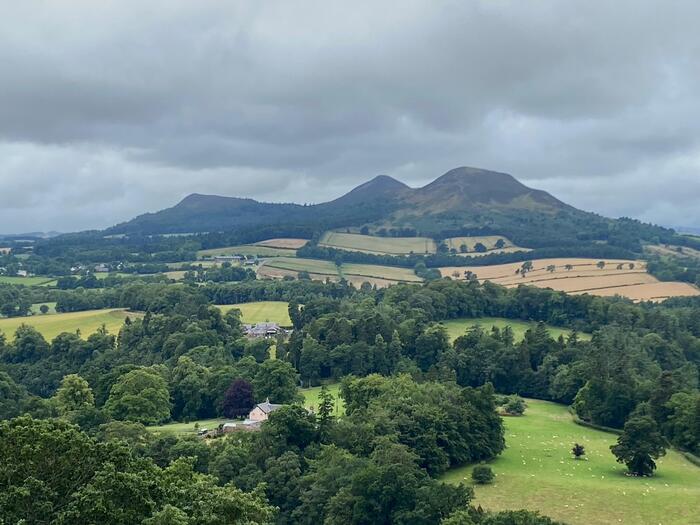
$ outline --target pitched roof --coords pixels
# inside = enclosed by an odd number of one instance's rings
[[[276,410],[282,407],[284,405],[278,404],[273,404],[269,402],[269,398],[267,398],[265,402],[257,404],[255,408],[260,408],[263,412],[267,414]]]

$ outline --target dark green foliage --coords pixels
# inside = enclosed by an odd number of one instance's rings
[[[573,447],[572,448],[572,453],[575,459],[579,459],[583,456],[585,455],[585,448],[584,446],[579,444],[580,443],[575,443]]]
[[[666,442],[653,419],[648,416],[631,417],[625,424],[623,432],[618,439],[616,444],[610,447],[618,462],[623,463],[627,466],[631,474],[637,476],[651,476],[656,468],[655,459],[665,454]]]
[[[495,476],[491,468],[487,465],[476,465],[472,471],[472,480],[477,484],[488,484],[492,482]]]

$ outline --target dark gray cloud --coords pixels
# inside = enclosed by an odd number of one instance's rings
[[[469,165],[510,172],[527,184],[548,190],[571,204],[612,216],[628,215],[669,225],[700,225],[700,37],[696,27],[700,12],[698,2],[617,1],[567,2],[478,1],[332,2],[109,1],[28,2],[6,4],[0,22],[0,231],[101,228],[142,213],[170,206],[190,192],[248,196],[269,201],[317,202],[332,198],[377,174],[387,173],[412,185],[424,184],[456,165]]]

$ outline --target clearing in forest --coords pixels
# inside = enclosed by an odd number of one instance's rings
[[[384,237],[327,231],[319,242],[319,246],[382,255],[399,255],[436,253],[436,244],[432,239],[424,237]]]
[[[479,326],[488,334],[494,326],[502,330],[507,326],[511,327],[516,342],[521,341],[524,337],[527,330],[536,327],[537,322],[530,322],[526,321],[494,317],[482,317],[480,318],[473,318],[453,319],[445,321],[441,323],[446,327],[450,340],[453,341],[458,337],[465,334],[468,330],[475,326]],[[547,325],[550,336],[554,339],[558,339],[560,335],[566,338],[570,335],[572,331],[568,329],[555,327]],[[579,339],[586,340],[590,339],[590,335],[578,332]]]
[[[248,324],[254,324],[264,322],[273,322],[278,324],[283,327],[291,327],[292,323],[288,311],[288,303],[284,301],[258,301],[256,302],[242,303],[230,305],[217,305],[221,310],[223,314],[232,309],[240,309],[243,323]]]
[[[527,400],[528,406],[524,416],[504,418],[506,450],[489,464],[496,475],[493,484],[476,486],[474,504],[489,510],[519,509],[525,507],[572,525],[607,525],[612,523],[677,525],[697,523],[698,503],[700,499],[700,469],[675,451],[669,450],[666,456],[658,459],[656,474],[650,478],[639,478],[626,476],[626,467],[616,462],[609,448],[618,439],[615,434],[599,431],[576,424],[565,406],[539,400]],[[472,465],[453,469],[443,476],[444,482],[471,484]],[[574,460],[570,450],[575,443],[583,444],[586,452],[584,460]]]

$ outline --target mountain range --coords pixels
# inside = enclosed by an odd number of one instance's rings
[[[280,224],[322,224],[328,227],[355,227],[360,226],[413,228],[423,234],[437,234],[446,229],[474,228],[489,229],[516,220],[535,220],[565,214],[591,219],[598,216],[580,211],[562,202],[546,192],[527,187],[508,174],[468,167],[460,167],[449,171],[426,186],[414,189],[389,176],[380,175],[332,201],[313,205],[259,202],[253,199],[212,195],[191,194],[173,207],[154,213],[148,213],[108,229],[109,234],[160,234],[223,231]]]

